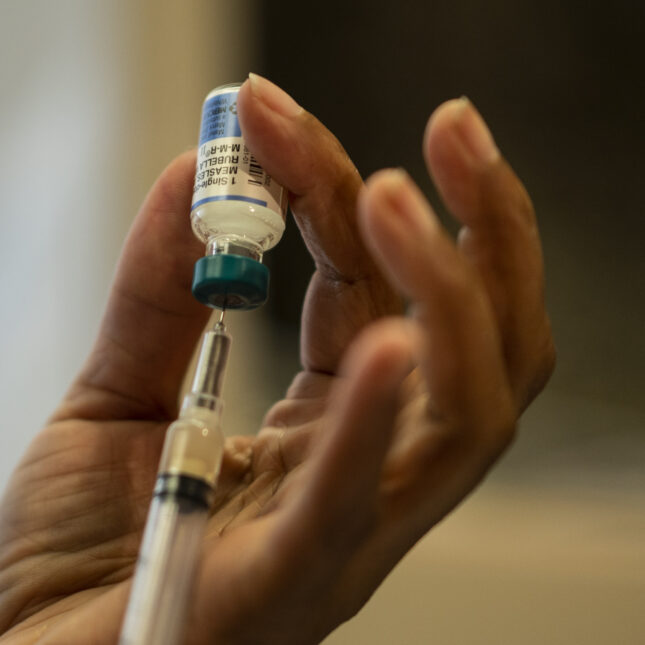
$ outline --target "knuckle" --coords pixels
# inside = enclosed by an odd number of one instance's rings
[[[534,367],[526,380],[527,385],[524,394],[521,398],[520,403],[520,407],[523,412],[544,388],[549,380],[555,369],[557,353],[554,341],[549,331],[545,336],[541,348],[534,363]]]
[[[496,450],[496,454],[498,455],[508,449],[515,439],[517,435],[518,424],[517,423],[517,419],[513,416],[512,418],[508,418],[498,425],[498,429],[494,436],[496,440],[493,445]]]
[[[436,267],[433,277],[432,286],[437,295],[448,301],[446,304],[452,303],[453,305],[461,303],[469,306],[480,297],[481,287],[479,278],[474,271],[470,271],[466,266],[461,266],[452,262],[447,262]]]
[[[494,421],[481,427],[479,435],[479,440],[475,448],[483,455],[488,463],[492,463],[511,446],[517,435],[517,420],[515,415],[502,418],[498,417]]]
[[[463,452],[481,458],[486,462],[491,463],[501,455],[512,443],[517,435],[518,415],[516,407],[512,404],[510,393],[493,406],[488,406],[485,411],[480,408],[478,412],[461,419],[457,422],[450,422],[444,418],[439,420],[439,426],[445,427],[444,441]],[[428,456],[430,462],[436,455],[433,447]]]
[[[514,176],[514,183],[510,203],[514,206],[514,210],[525,220],[533,221],[535,217],[535,211],[532,200],[523,184]]]
[[[353,197],[362,183],[361,176],[340,141],[315,117],[307,112],[308,130],[318,134],[308,142],[312,149],[302,157],[308,159],[313,167],[314,172],[305,173],[308,182],[303,191],[316,193],[318,189],[324,187],[326,192],[331,190],[338,197],[346,198],[347,194]],[[321,182],[321,177],[327,180]]]
[[[535,213],[532,201],[524,185],[517,176],[508,162],[504,161],[503,170],[501,174],[501,187],[505,194],[505,199],[499,203],[506,203],[511,211],[515,212],[529,219],[533,219]]]
[[[543,387],[554,372],[557,360],[557,352],[554,341],[550,335],[549,338],[548,343],[543,353],[540,366],[539,373],[542,384]]]
[[[494,166],[483,179],[483,184],[480,196],[480,211],[489,215],[489,222],[496,223],[500,226],[506,227],[514,223],[518,225],[527,223],[534,227],[535,219],[535,210],[531,199],[525,187],[508,163],[504,159],[498,166]]]
[[[492,407],[489,415],[480,421],[480,431],[479,435],[484,445],[482,448],[489,456],[493,460],[508,448],[514,440],[517,434],[518,411],[513,402],[511,393],[509,392]]]

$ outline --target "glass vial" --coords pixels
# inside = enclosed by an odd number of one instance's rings
[[[237,116],[237,98],[241,84],[229,84],[217,88],[207,95],[203,107],[191,217],[192,230],[206,245],[206,256],[196,263],[192,292],[201,302],[217,308],[250,309],[258,306],[266,300],[268,284],[268,271],[262,262],[263,253],[277,244],[284,230],[287,201],[286,191],[264,171],[244,142]]]

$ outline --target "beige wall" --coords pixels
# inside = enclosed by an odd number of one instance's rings
[[[252,2],[216,0],[162,1],[10,0],[2,3],[0,25],[0,288],[0,389],[5,420],[0,429],[0,487],[30,438],[34,435],[66,388],[89,349],[99,321],[116,259],[127,229],[150,184],[171,158],[196,143],[202,98],[215,85],[245,77],[254,58],[256,38],[248,15]]]

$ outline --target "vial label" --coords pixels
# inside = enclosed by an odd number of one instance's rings
[[[284,219],[286,208],[286,191],[264,171],[247,147],[242,137],[237,114],[237,100],[238,88],[226,87],[209,95],[203,107],[195,182],[192,203],[192,210],[207,202],[227,200],[241,201],[269,208]]]

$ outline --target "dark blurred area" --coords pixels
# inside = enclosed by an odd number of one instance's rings
[[[645,363],[643,262],[643,146],[645,142],[642,45],[645,40],[645,3],[631,1],[571,3],[549,0],[537,3],[506,0],[413,2],[400,4],[367,1],[310,3],[290,1],[263,5],[262,74],[279,83],[338,136],[364,177],[384,166],[404,166],[423,188],[447,222],[425,170],[419,145],[430,110],[446,99],[466,94],[474,102],[490,125],[500,147],[527,186],[537,210],[543,238],[547,277],[547,297],[560,356],[553,386],[573,394],[643,409],[641,366]],[[275,320],[295,328],[311,263],[292,224],[285,239],[271,255],[273,290],[269,307]]]

